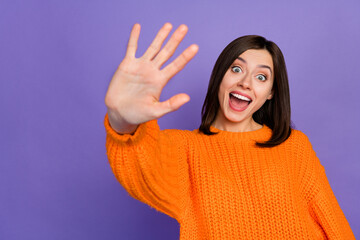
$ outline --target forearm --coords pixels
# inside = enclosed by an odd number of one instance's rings
[[[174,218],[179,219],[181,210],[180,207],[180,186],[179,177],[183,175],[180,169],[186,169],[186,155],[184,137],[179,130],[161,130],[155,120],[140,124],[133,135],[126,134],[122,135],[116,133],[110,124],[106,115],[104,123],[107,134],[106,141],[106,149],[109,162],[113,172],[117,179],[132,197],[141,201]],[[185,165],[180,168],[179,163]]]

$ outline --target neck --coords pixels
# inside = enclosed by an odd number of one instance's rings
[[[212,125],[214,127],[218,129],[223,131],[234,132],[248,132],[257,130],[262,128],[263,126],[262,125],[255,122],[252,117],[251,117],[240,122],[234,122],[230,121],[223,116],[222,114],[218,114],[215,120]]]

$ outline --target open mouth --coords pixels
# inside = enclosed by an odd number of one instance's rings
[[[229,96],[230,101],[230,105],[234,110],[241,111],[245,110],[247,107],[252,101],[252,100],[246,97],[236,93],[230,93]]]

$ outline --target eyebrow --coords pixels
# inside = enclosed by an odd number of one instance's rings
[[[270,71],[272,75],[272,71],[271,68],[267,65],[257,65],[257,67],[266,68],[268,68]],[[237,59],[245,63],[246,65],[247,63],[243,58],[239,57]]]

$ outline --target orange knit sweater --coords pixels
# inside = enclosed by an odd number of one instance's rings
[[[196,130],[160,130],[156,120],[141,124],[134,134],[119,135],[111,127],[106,113],[104,123],[107,132],[106,145],[108,159],[116,178],[131,196],[176,219],[180,225],[180,240],[269,239],[337,239],[350,240],[355,238],[330,186],[323,167],[316,155],[306,135],[298,130],[293,130],[291,136],[284,143],[272,148],[259,148],[254,145],[255,141],[266,141],[271,135],[271,129],[266,126],[256,131],[238,133],[222,131],[211,126],[211,130],[220,133],[212,136],[205,135]]]

